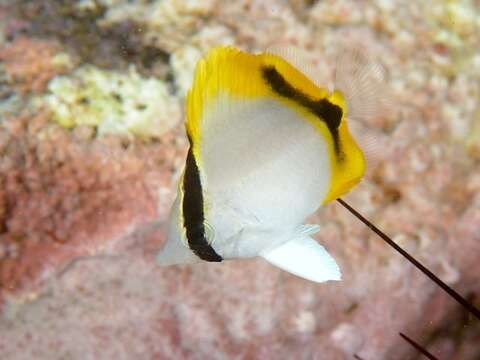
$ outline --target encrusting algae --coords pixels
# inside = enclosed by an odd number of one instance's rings
[[[80,125],[85,125],[95,127],[99,135],[106,134],[113,134],[135,136],[144,139],[158,138],[178,123],[180,116],[180,110],[178,102],[169,92],[168,86],[163,82],[154,78],[147,78],[140,75],[132,65],[126,74],[119,72],[107,70],[103,70],[91,65],[84,65],[68,75],[56,77],[48,85],[48,94],[38,100],[37,104],[47,106],[52,112],[52,120],[66,128],[73,128]]]

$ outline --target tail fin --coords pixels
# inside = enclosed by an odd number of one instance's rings
[[[371,172],[378,164],[382,157],[385,139],[379,127],[372,124],[379,118],[391,114],[396,107],[391,93],[386,84],[387,74],[385,69],[379,62],[369,58],[366,53],[359,47],[345,47],[337,56],[335,75],[335,88],[341,91],[346,98],[347,106],[347,114],[349,129],[365,155],[367,166],[367,171]]]

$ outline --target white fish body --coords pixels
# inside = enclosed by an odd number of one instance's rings
[[[260,256],[274,265],[300,277],[314,281],[341,280],[339,266],[323,247],[309,236],[320,229],[315,225],[303,225],[304,220],[322,204],[339,196],[347,191],[360,180],[364,171],[363,155],[348,131],[345,118],[346,108],[343,96],[337,92],[332,94],[308,81],[306,77],[281,58],[271,54],[251,55],[232,48],[213,49],[198,65],[193,86],[188,96],[186,131],[191,145],[176,200],[172,208],[168,241],[156,259],[160,264],[167,265],[205,260],[210,261]]]

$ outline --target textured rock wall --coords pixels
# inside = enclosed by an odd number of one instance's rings
[[[0,2],[0,335],[1,359],[271,359],[353,359],[355,354],[365,360],[421,358],[397,333],[403,331],[441,359],[471,360],[480,358],[480,325],[416,269],[399,256],[337,204],[332,203],[311,217],[323,227],[317,238],[337,258],[343,273],[343,282],[318,285],[289,275],[258,259],[168,268],[155,267],[152,256],[164,240],[165,222],[187,146],[182,124],[183,101],[196,62],[212,45],[232,44],[254,52],[278,45],[299,47],[320,82],[331,86],[336,53],[341,46],[360,46],[386,69],[390,106],[366,124],[374,138],[375,165],[361,184],[345,198],[449,284],[479,306],[480,204],[480,4],[475,0],[441,1],[280,1],[165,1],[82,0],[76,1],[11,1]]]

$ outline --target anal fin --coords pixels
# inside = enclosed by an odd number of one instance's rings
[[[331,280],[341,281],[341,273],[338,265],[331,255],[326,251],[324,247],[308,236],[301,234],[298,237],[273,249],[259,255],[272,264],[284,270],[302,278],[316,282],[323,282]]]

